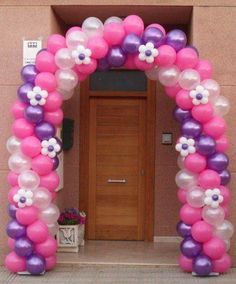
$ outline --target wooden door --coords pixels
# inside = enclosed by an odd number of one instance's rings
[[[109,98],[95,97],[90,99],[89,132],[89,188],[88,197],[89,201],[88,208],[88,239],[94,239],[117,240],[144,240],[145,182],[145,175],[146,167],[145,163],[146,139],[146,100],[143,98],[127,98],[111,97]]]

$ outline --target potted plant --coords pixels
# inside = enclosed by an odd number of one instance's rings
[[[61,252],[77,252],[79,251],[79,247],[80,245],[84,245],[84,240],[85,224],[86,216],[84,212],[81,212],[75,208],[68,208],[70,209],[65,209],[60,215],[58,220],[59,228],[57,235],[58,251]]]

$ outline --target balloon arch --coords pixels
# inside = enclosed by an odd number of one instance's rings
[[[12,272],[26,271],[32,274],[39,274],[52,269],[56,264],[56,255],[57,246],[55,238],[59,210],[54,202],[59,181],[59,177],[55,171],[59,164],[58,155],[62,149],[62,145],[55,132],[63,120],[62,101],[72,97],[74,88],[96,70],[106,70],[123,66],[127,69],[143,70],[149,79],[158,80],[164,86],[166,95],[175,100],[177,105],[174,111],[174,117],[181,125],[181,134],[175,148],[179,152],[178,163],[180,170],[175,177],[178,188],[178,198],[182,204],[180,211],[180,221],[177,225],[177,232],[183,239],[180,246],[179,264],[184,271],[193,272],[201,276],[206,276],[214,272],[222,273],[228,271],[232,263],[228,252],[233,231],[233,225],[227,220],[230,191],[226,186],[231,178],[227,168],[229,161],[225,152],[228,147],[228,140],[225,135],[226,123],[222,117],[229,111],[229,101],[220,94],[220,88],[217,82],[212,79],[212,66],[207,60],[200,59],[196,48],[187,44],[186,34],[177,28],[168,32],[159,24],[152,24],[145,28],[142,19],[135,15],[130,15],[123,20],[117,17],[110,17],[103,23],[95,17],[86,18],[81,27],[71,27],[65,37],[56,33],[48,37],[46,49],[41,50],[37,55],[35,65],[27,65],[22,68],[21,75],[24,82],[18,89],[18,97],[11,110],[14,121],[12,128],[12,135],[7,142],[7,148],[10,153],[8,181],[11,188],[8,194],[9,205],[8,210],[11,220],[7,226],[8,242],[11,252],[6,256],[5,265]]]

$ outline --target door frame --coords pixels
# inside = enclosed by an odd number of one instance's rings
[[[155,179],[155,149],[156,141],[155,137],[156,121],[156,82],[154,81],[148,80],[147,92],[133,92],[130,94],[127,92],[122,92],[90,91],[89,88],[89,78],[80,84],[80,116],[79,139],[79,209],[88,213],[89,195],[89,128],[89,122],[90,112],[89,114],[90,97],[142,97],[146,99],[146,160],[145,199],[144,203],[145,208],[144,231],[144,241],[153,241],[154,233],[154,213]],[[88,229],[88,223],[86,229],[86,236]]]

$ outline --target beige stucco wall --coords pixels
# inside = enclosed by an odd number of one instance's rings
[[[10,134],[11,119],[9,115],[9,109],[16,96],[16,90],[21,82],[19,74],[22,62],[22,37],[33,39],[42,36],[45,40],[51,33],[62,30],[50,8],[50,3],[63,4],[63,1],[36,1],[32,1],[28,0],[20,1],[22,5],[32,4],[35,6],[20,6],[18,1],[4,1],[0,2],[0,32],[2,40],[0,47],[0,110],[1,116],[0,131],[0,179],[1,183],[0,198],[2,202],[0,209],[0,223],[4,229],[8,218],[6,212],[6,203],[8,188],[6,181],[8,155],[5,149],[5,143]],[[217,7],[201,7],[198,1],[177,0],[173,1],[154,1],[148,0],[144,4],[157,5],[176,5],[195,5],[193,10],[191,32],[192,42],[198,47],[201,57],[209,59],[215,67],[215,78],[222,86],[222,94],[230,98],[232,105],[231,112],[226,118],[229,124],[228,134],[231,139],[231,148],[229,152],[231,159],[232,180],[231,185],[233,199],[232,203],[231,218],[236,226],[236,211],[234,206],[236,199],[236,149],[234,142],[236,115],[236,110],[234,106],[236,86],[235,76],[236,48],[232,45],[235,38],[236,14],[236,7],[220,7],[233,5],[234,1],[223,1],[219,0],[213,1],[208,0],[201,1],[202,5],[211,5]],[[176,196],[176,187],[174,181],[174,177],[177,170],[176,163],[176,154],[173,146],[161,146],[161,132],[174,132],[174,140],[178,134],[178,127],[170,115],[174,106],[173,102],[162,93],[162,89],[158,85],[157,90],[156,162],[155,218],[155,235],[175,235],[175,225],[178,219],[178,210],[179,206]],[[79,107],[79,89],[71,101],[65,102],[64,106],[65,116],[75,119],[75,133],[74,148],[65,154],[65,188],[59,193],[58,202],[60,207],[78,206],[78,179],[79,117],[78,113]],[[0,236],[0,259],[6,248],[6,237],[3,232]],[[126,1],[113,1],[109,4],[130,4]],[[232,254],[236,251],[236,235],[234,238]],[[67,0],[66,4],[75,3],[77,4],[81,1]],[[88,0],[83,0],[83,5],[93,3]],[[105,0],[95,2],[105,4]],[[142,0],[136,3],[142,4]],[[166,208],[168,208],[168,214],[166,214]]]

